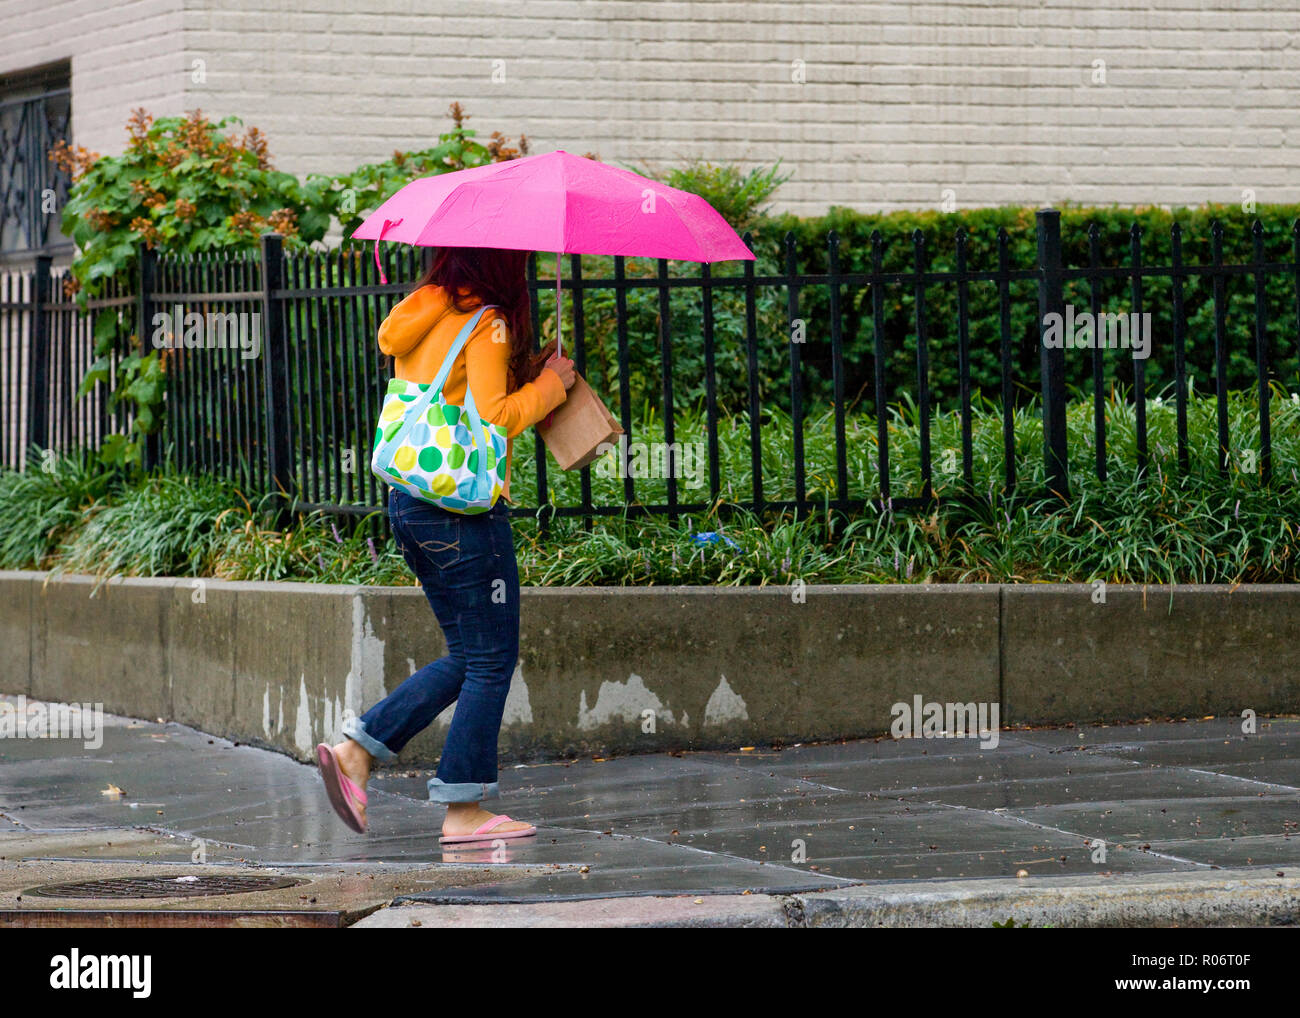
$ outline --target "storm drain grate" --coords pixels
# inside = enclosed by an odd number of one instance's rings
[[[308,881],[298,879],[274,876],[206,876],[179,875],[167,876],[101,879],[90,881],[44,885],[25,891],[24,896],[77,899],[139,899],[228,895],[293,887]]]

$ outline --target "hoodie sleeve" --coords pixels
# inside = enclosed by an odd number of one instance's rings
[[[416,289],[395,305],[380,326],[378,332],[378,345],[383,353],[395,357],[405,355],[427,336],[428,332],[447,306],[437,287],[424,286]]]
[[[465,349],[467,381],[482,419],[507,428],[508,438],[516,437],[528,427],[538,422],[566,400],[567,394],[560,377],[549,368],[542,370],[536,379],[507,394],[507,385],[510,344],[504,320],[485,316],[472,336]]]

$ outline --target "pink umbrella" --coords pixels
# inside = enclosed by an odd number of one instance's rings
[[[352,235],[358,239],[374,239],[377,265],[379,240],[390,240],[422,246],[459,246],[551,251],[557,252],[557,334],[560,288],[559,253],[618,255],[703,262],[755,259],[753,254],[726,221],[702,198],[623,169],[559,151],[413,180],[374,211]]]

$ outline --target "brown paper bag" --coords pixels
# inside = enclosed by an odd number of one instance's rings
[[[617,420],[581,376],[576,374],[575,383],[568,391],[566,400],[549,417],[538,424],[537,430],[561,469],[576,470],[588,465],[607,449],[602,449],[607,443],[616,445],[618,436],[625,433]]]

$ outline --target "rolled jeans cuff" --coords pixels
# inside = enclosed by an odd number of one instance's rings
[[[367,733],[364,723],[358,718],[354,717],[345,722],[342,728],[342,733],[354,741],[364,749],[377,760],[387,762],[396,758],[396,754],[383,744]]]
[[[475,802],[498,797],[499,793],[499,782],[483,783],[460,783],[448,784],[435,777],[428,781],[429,800],[437,802],[448,803],[458,803]]]

